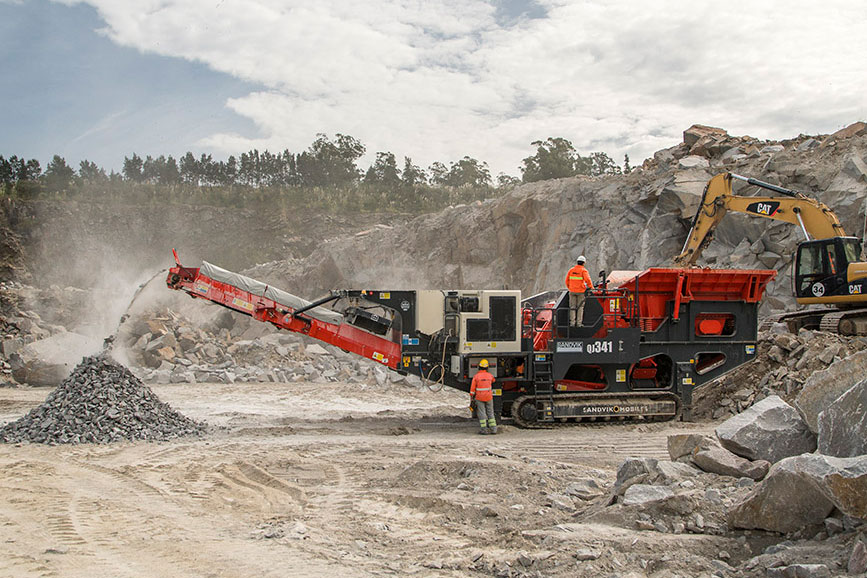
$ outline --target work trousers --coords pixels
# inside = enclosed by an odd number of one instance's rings
[[[573,326],[578,326],[583,324],[583,316],[585,297],[584,293],[578,293],[570,292],[569,302],[570,312],[570,324]]]
[[[483,431],[487,428],[495,429],[497,425],[494,412],[494,404],[493,400],[483,402],[476,400],[475,404],[477,416],[478,416],[480,427]]]

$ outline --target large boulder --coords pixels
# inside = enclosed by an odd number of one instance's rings
[[[708,157],[721,152],[722,144],[727,140],[729,135],[724,129],[696,124],[684,131],[683,136],[683,142],[689,150],[690,154]]]
[[[815,372],[809,377],[795,401],[795,406],[799,410],[813,433],[818,433],[818,415],[827,408],[841,395],[862,379],[867,372],[867,351],[862,351],[834,363],[827,369]]]
[[[723,447],[739,456],[752,460],[764,460],[774,463],[784,458],[815,451],[817,443],[815,436],[797,410],[782,400],[779,396],[774,395],[763,399],[746,410],[722,423],[715,431]]]
[[[623,495],[630,486],[639,483],[643,483],[654,475],[659,460],[652,458],[627,458],[619,467],[616,476],[613,492],[615,496]]]
[[[834,510],[834,504],[821,489],[813,477],[802,470],[796,458],[788,458],[774,465],[763,482],[756,487],[743,501],[730,511],[729,524],[734,528],[757,529],[786,533],[793,532],[810,525],[818,525]]]
[[[705,187],[711,176],[708,172],[699,167],[677,172],[673,180],[664,187],[660,195],[657,207],[660,213],[677,213],[679,217],[685,219],[692,218],[696,212],[702,199]],[[688,159],[697,157],[687,157]]]
[[[691,462],[701,469],[707,472],[735,477],[746,477],[756,480],[762,479],[767,473],[770,466],[769,462],[762,460],[753,461],[743,458],[724,448],[715,440],[706,437],[704,442],[695,449],[691,457]]]
[[[852,458],[836,458],[812,453],[785,459],[774,464],[764,481],[760,484],[739,504],[730,511],[729,524],[735,528],[758,529],[787,533],[809,526],[821,524],[835,507],[848,516],[867,520],[867,456]]]
[[[700,434],[674,434],[667,437],[667,448],[671,460],[679,462],[689,462],[694,450],[707,441],[704,440],[713,439]]]
[[[853,457],[867,455],[867,380],[862,380],[838,398],[826,409],[818,415],[818,449],[820,454],[838,457]]]

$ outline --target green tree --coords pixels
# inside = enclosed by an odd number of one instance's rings
[[[584,159],[579,155],[570,141],[560,137],[550,137],[544,141],[535,141],[530,144],[537,147],[536,154],[522,160],[522,182],[526,183],[549,179],[562,178],[589,173],[588,161]]]
[[[430,184],[443,186],[448,184],[449,169],[442,163],[438,161],[434,161],[430,166],[428,170],[430,174]]]
[[[45,173],[42,177],[45,188],[49,192],[64,192],[69,189],[75,175],[75,171],[69,166],[64,158],[55,154],[46,167]]]
[[[621,174],[621,169],[605,152],[595,152],[590,155],[591,164],[590,175],[593,176],[610,175]]]
[[[516,177],[508,175],[504,173],[500,173],[497,177],[497,188],[510,188],[515,186],[521,183],[521,180]]]
[[[395,155],[390,152],[378,152],[375,162],[370,166],[365,175],[364,180],[365,184],[374,184],[392,188],[398,187],[401,183],[401,179],[400,172],[397,166]]]
[[[360,174],[355,162],[364,154],[366,149],[358,140],[350,136],[337,133],[333,142],[324,134],[320,133],[307,151],[301,153],[296,161],[301,183],[305,185],[316,186],[340,185],[358,181]]]
[[[26,160],[13,155],[9,160],[11,170],[14,179],[16,183],[34,181],[39,178],[41,171],[40,163],[35,159]]]
[[[624,154],[623,173],[625,174],[629,174],[632,170],[630,163],[629,155],[628,154]]]
[[[219,166],[220,184],[224,186],[229,186],[236,183],[238,169],[237,160],[234,156],[230,155],[226,162],[221,162]]]
[[[218,172],[218,168],[216,164],[213,160],[212,155],[208,154],[202,153],[197,163],[198,175],[200,184],[205,185],[212,186],[218,183],[219,179]]]
[[[177,184],[181,182],[180,171],[177,162],[170,154],[165,160],[160,173],[160,184]]]
[[[125,179],[132,182],[142,182],[144,178],[142,172],[144,161],[134,152],[131,158],[124,157],[123,167],[122,171]]]
[[[188,151],[179,161],[179,168],[181,180],[182,182],[195,185],[199,185],[199,175],[198,162],[191,152]]]
[[[456,187],[474,187],[478,188],[490,186],[491,182],[491,176],[486,162],[481,162],[466,155],[462,159],[451,164],[447,178],[447,184]]]
[[[15,181],[14,174],[14,169],[11,160],[6,159],[0,154],[0,182],[3,185],[4,193],[8,195],[10,193]]]
[[[407,157],[404,157],[404,167],[401,175],[401,179],[404,185],[410,187],[418,185],[424,185],[428,183],[427,175],[423,169],[418,166],[413,164],[411,158]]]
[[[85,159],[85,160],[80,161],[78,174],[81,180],[90,184],[104,183],[108,181],[108,177],[105,170],[94,163]]]

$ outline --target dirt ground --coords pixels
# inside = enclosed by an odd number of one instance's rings
[[[233,577],[294,576],[626,576],[712,576],[706,564],[724,550],[734,557],[739,546],[731,537],[639,531],[581,521],[584,514],[602,503],[622,460],[633,455],[667,459],[666,438],[671,432],[710,432],[713,425],[680,423],[582,426],[550,430],[520,430],[506,425],[499,436],[478,436],[469,418],[465,394],[449,390],[433,392],[396,387],[384,390],[358,384],[295,383],[291,384],[210,384],[153,386],[155,392],[179,411],[213,426],[206,437],[169,442],[70,446],[0,445],[0,576],[229,576]],[[50,389],[0,389],[0,423],[12,421],[43,401]],[[599,492],[595,499],[574,499],[574,509],[549,499],[577,481]]]

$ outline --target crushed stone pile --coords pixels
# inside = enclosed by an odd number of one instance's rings
[[[50,444],[107,443],[125,440],[139,440],[158,441],[187,436],[202,435],[206,426],[184,416],[159,399],[156,395],[125,367],[102,356],[85,357],[68,377],[46,398],[45,402],[20,419],[0,428],[0,440],[7,443],[28,442]]]

